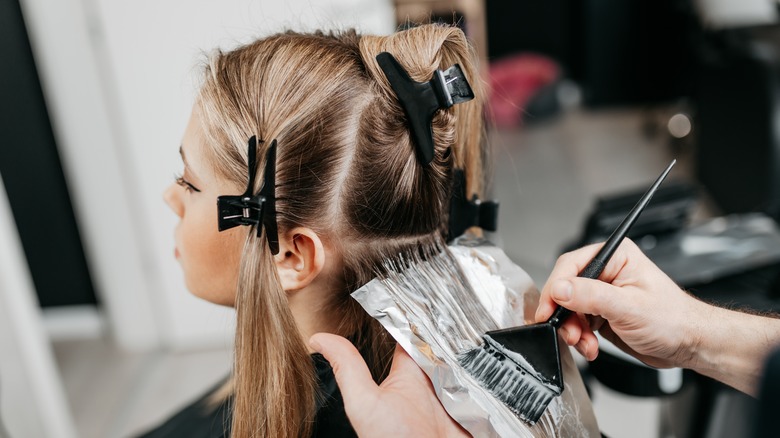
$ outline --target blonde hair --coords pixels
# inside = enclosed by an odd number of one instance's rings
[[[211,57],[198,100],[206,133],[207,155],[217,174],[241,188],[246,182],[246,140],[254,134],[265,141],[261,149],[277,138],[276,205],[280,234],[297,226],[310,227],[342,256],[343,275],[324,314],[336,319],[337,334],[348,337],[363,355],[377,382],[386,374],[394,343],[391,337],[349,297],[349,293],[378,274],[384,261],[409,251],[421,253],[441,247],[446,230],[452,165],[466,169],[469,193],[482,194],[482,94],[470,47],[458,28],[436,25],[425,25],[387,36],[359,36],[353,30],[339,34],[278,34]],[[312,362],[292,315],[264,236],[248,231],[240,268],[236,302],[237,316],[232,433],[235,437],[263,436],[286,437],[310,436],[314,419],[317,384]],[[433,120],[435,158],[428,167],[418,163],[404,114],[374,56],[384,51],[391,52],[417,82],[430,80],[434,70],[460,64],[476,92],[475,100],[438,113]]]

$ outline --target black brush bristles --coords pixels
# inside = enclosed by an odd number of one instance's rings
[[[535,370],[526,369],[524,365],[514,361],[496,347],[486,334],[484,347],[467,351],[459,356],[460,365],[495,397],[506,405],[516,416],[533,425],[538,421],[553,398],[562,392],[555,387],[543,384],[535,374]]]
[[[458,355],[460,365],[488,391],[507,406],[513,413],[526,422],[533,424],[537,422],[552,399],[563,392],[563,382],[556,328],[549,324],[534,324],[521,327],[490,331],[482,335],[483,345]]]

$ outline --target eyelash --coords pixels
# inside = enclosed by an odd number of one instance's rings
[[[184,188],[188,191],[200,192],[200,190],[183,178],[184,177],[180,175],[176,175],[174,176],[176,184]]]

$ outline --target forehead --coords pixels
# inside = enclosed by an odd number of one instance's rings
[[[209,171],[205,158],[205,147],[204,142],[205,138],[199,112],[196,105],[194,107],[185,130],[180,147],[180,153],[187,168],[193,173],[200,177],[206,177],[214,174]]]
[[[246,179],[239,182],[223,176],[217,169],[212,161],[214,153],[209,151],[208,138],[204,129],[204,125],[199,106],[195,104],[182,139],[180,150],[189,177],[202,185],[198,188],[210,191],[214,189],[220,191],[220,195],[230,194],[244,188],[246,184]],[[242,175],[246,178],[246,169],[244,164]]]

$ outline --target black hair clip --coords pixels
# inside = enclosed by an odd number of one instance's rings
[[[477,226],[487,231],[497,231],[498,213],[499,205],[497,201],[480,201],[475,194],[470,201],[467,197],[465,172],[461,169],[454,169],[454,177],[453,190],[451,199],[449,221],[449,230],[448,241],[460,236],[469,228],[473,226]]]
[[[406,71],[389,52],[381,52],[376,58],[397,96],[408,119],[419,160],[426,165],[432,161],[434,152],[432,125],[433,115],[440,109],[447,109],[456,104],[468,101],[474,98],[474,94],[460,66],[456,64],[446,70],[436,70],[430,82],[420,83],[412,80]]]
[[[267,151],[263,186],[257,195],[252,194],[257,166],[257,138],[253,135],[248,142],[248,184],[245,193],[239,196],[221,196],[217,197],[218,215],[218,230],[223,231],[241,225],[257,225],[257,235],[261,236],[261,226],[265,227],[267,240],[272,254],[276,255],[279,251],[278,232],[276,219],[275,200],[275,185],[276,151],[277,141],[273,140]]]

